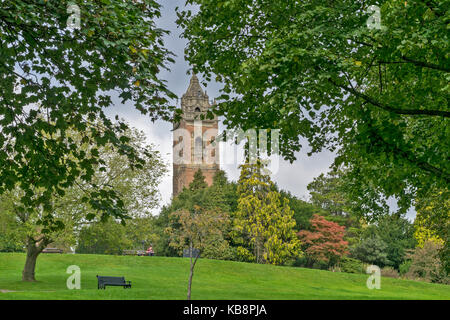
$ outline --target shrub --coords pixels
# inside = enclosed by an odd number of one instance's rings
[[[399,275],[398,271],[391,267],[384,267],[381,271],[381,276],[393,278],[398,278],[399,276]]]
[[[304,255],[302,256],[294,258],[296,259],[292,262],[292,266],[297,267],[325,270],[332,270],[336,267],[338,267],[336,265],[330,266],[327,262],[313,259],[312,258],[307,256],[308,255]]]
[[[329,266],[329,263],[325,261],[319,260],[313,260],[312,266],[312,270],[313,269],[327,270]]]
[[[301,256],[296,258],[293,264],[294,267],[307,267],[307,258],[305,256]]]
[[[408,279],[421,280],[437,283],[450,283],[449,278],[444,269],[439,256],[440,250],[442,249],[442,245],[436,243],[431,241],[424,242],[423,248],[417,246],[414,251],[408,254],[408,258],[411,259],[411,265],[408,271],[405,275]]]
[[[355,259],[348,257],[344,257],[340,260],[339,264],[339,268],[341,272],[354,273],[365,273],[363,262],[357,259]]]
[[[399,267],[399,270],[401,275],[405,275],[409,270],[412,262],[410,261],[412,260],[408,260],[404,261]]]
[[[231,247],[228,242],[223,240],[218,237],[210,237],[214,239],[208,241],[202,253],[202,257],[205,258],[220,260],[232,260],[236,261],[239,258],[237,254],[237,248]]]

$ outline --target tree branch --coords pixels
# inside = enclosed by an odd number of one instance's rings
[[[405,56],[400,57],[405,61],[409,62],[421,67],[437,70],[445,72],[450,72],[450,69],[438,65],[425,62],[419,61],[409,58]]]
[[[407,161],[423,170],[433,174],[438,177],[444,179],[448,183],[450,183],[450,174],[422,160],[418,159],[415,155],[400,148],[393,144],[386,141],[381,135],[374,131],[376,138],[381,140],[384,144],[388,146],[398,155],[399,155]]]
[[[329,77],[329,81],[334,85],[348,92],[353,94],[358,97],[361,98],[372,105],[382,109],[389,112],[402,115],[417,115],[434,116],[438,116],[448,118],[450,117],[450,111],[432,110],[408,109],[401,109],[390,106],[382,103],[365,94],[358,91],[352,88],[337,83]]]

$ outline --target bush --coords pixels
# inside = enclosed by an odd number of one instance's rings
[[[314,269],[327,270],[329,266],[329,263],[328,263],[324,261],[318,260],[320,261],[314,261],[312,264],[312,269]]]
[[[294,267],[307,267],[307,258],[305,256],[301,256],[296,258],[293,264]]]
[[[214,239],[217,241],[211,241],[204,249],[202,256],[205,258],[220,260],[226,260],[237,261],[238,259],[237,248],[230,246],[228,242],[220,239]]]
[[[399,270],[401,275],[405,275],[409,270],[411,266],[412,263],[411,260],[406,260],[408,261],[404,261],[399,267]]]
[[[354,273],[365,273],[363,262],[357,259],[355,259],[348,257],[344,257],[340,260],[339,264],[339,268],[341,272]]]
[[[327,262],[321,261],[317,261],[307,256],[302,256],[296,258],[292,265],[296,267],[300,267],[314,269],[328,270],[331,268],[330,267]]]
[[[426,241],[423,248],[417,247],[412,253],[408,254],[408,258],[411,259],[411,265],[408,271],[405,275],[407,278],[415,280],[422,280],[435,283],[442,283],[446,284],[450,283],[450,280],[444,269],[439,256],[440,250],[442,249],[442,245],[430,241]]]
[[[399,275],[398,271],[391,267],[384,267],[381,271],[381,276],[393,278],[398,278],[399,276]]]

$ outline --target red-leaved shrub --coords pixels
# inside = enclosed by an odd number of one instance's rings
[[[323,216],[315,215],[310,219],[312,232],[304,230],[299,232],[298,235],[301,241],[305,253],[308,259],[312,262],[317,262],[326,264],[329,266],[335,265],[343,255],[347,254],[348,242],[343,240],[345,232],[345,227],[339,225],[339,224],[326,220]]]

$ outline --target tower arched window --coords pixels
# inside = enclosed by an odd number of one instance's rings
[[[202,159],[203,147],[202,139],[201,137],[197,137],[195,140],[195,144],[194,151],[196,160],[197,159]]]
[[[195,110],[195,112],[201,112],[201,109],[198,107],[196,107]]]

